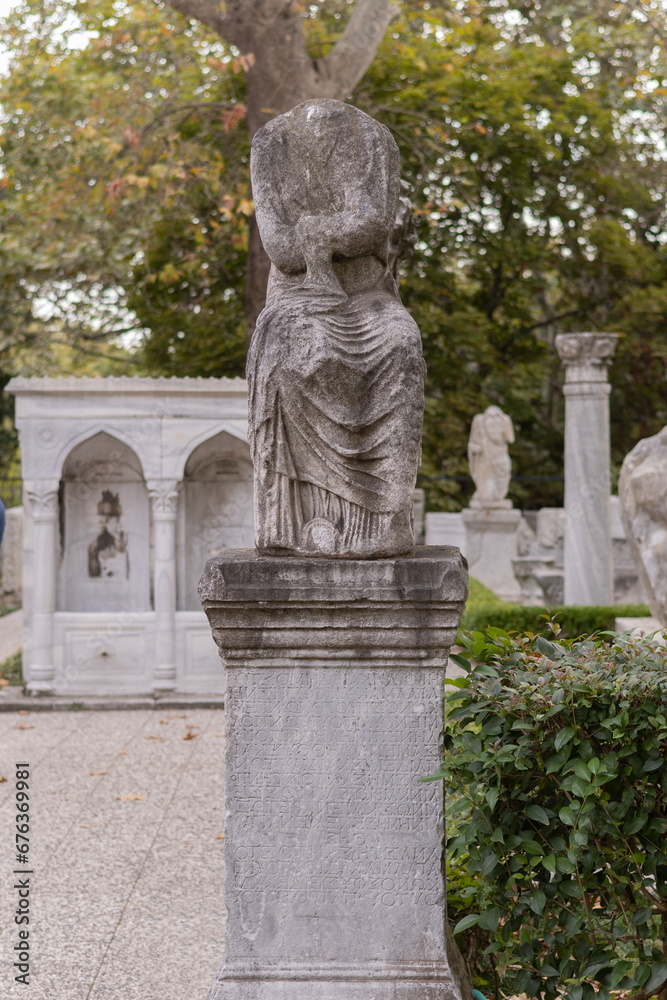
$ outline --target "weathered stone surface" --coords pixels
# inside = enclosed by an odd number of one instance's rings
[[[466,533],[462,512],[427,512],[425,516],[425,544],[435,546],[454,546],[459,548],[464,556],[467,556],[466,547]]]
[[[513,560],[518,554],[517,542],[522,513],[518,510],[489,507],[485,509],[470,508],[463,511],[463,517],[466,533],[466,554],[470,568],[470,575],[488,587],[500,598],[508,601],[521,602],[521,588],[514,574]]]
[[[461,968],[449,962],[442,863],[443,785],[419,783],[418,778],[433,770],[441,756],[444,667],[468,591],[465,563],[457,549],[423,549],[410,557],[376,561],[263,557],[254,552],[228,552],[208,562],[201,586],[201,597],[227,670],[226,865],[225,900],[229,917],[224,959],[210,996],[211,1000],[455,1000],[471,996]]]
[[[236,662],[248,665],[325,660],[331,665],[399,663],[445,666],[467,595],[466,563],[456,548],[417,548],[414,556],[383,560],[344,560],[297,557],[286,559],[260,555],[254,550],[232,550],[208,562],[200,586],[200,596],[226,666]]]
[[[643,586],[653,617],[663,624],[667,624],[667,426],[657,434],[640,441],[625,458],[619,478],[619,492],[627,536],[634,553]]]
[[[470,503],[470,508],[512,508],[512,503],[507,497],[511,474],[511,463],[507,445],[514,442],[514,433],[512,421],[499,407],[491,404],[484,412],[475,416],[472,423],[468,446],[468,457],[471,475],[475,483],[476,489]]]
[[[5,533],[2,542],[2,590],[5,595],[11,595],[17,603],[21,602],[23,582],[23,529],[24,523],[23,506],[7,508]]]
[[[618,337],[608,333],[568,333],[556,337],[556,346],[565,367],[565,510],[564,533],[564,599],[566,604],[593,605],[610,605],[613,600],[613,568],[609,510],[610,484],[609,388],[606,370],[612,359]]]
[[[388,129],[352,107],[337,101],[313,100],[300,105],[264,126],[253,139],[251,170],[258,225],[265,248],[273,264],[266,307],[259,318],[248,358],[250,440],[255,472],[255,518],[258,549],[271,554],[315,554],[344,557],[378,558],[407,553],[413,549],[412,498],[420,458],[424,369],[418,328],[401,304],[388,264],[389,238],[394,226],[399,188],[398,151]]]

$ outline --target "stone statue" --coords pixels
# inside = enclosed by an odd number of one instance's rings
[[[476,489],[470,503],[470,508],[512,508],[512,502],[506,498],[511,476],[511,462],[508,452],[508,445],[515,441],[512,420],[498,407],[492,404],[482,414],[478,414],[473,418],[468,447],[468,458],[471,473]]]
[[[619,478],[619,495],[626,534],[632,550],[653,617],[663,625],[667,625],[667,426],[657,434],[640,441],[624,459]]]
[[[395,225],[400,184],[398,151],[388,129],[353,107],[334,100],[310,100],[268,123],[254,137],[250,167],[257,220],[263,244],[272,262],[266,306],[258,320],[248,356],[249,436],[254,466],[256,543],[261,553],[276,555],[304,554],[356,558],[392,557],[413,549],[412,501],[420,458],[424,370],[419,329],[402,305],[387,263],[389,239]]]
[[[401,178],[400,185],[400,191],[397,206],[397,211],[389,241],[388,262],[388,267],[397,282],[400,263],[408,263],[411,259],[418,239],[412,204],[410,198],[412,189],[409,183]]]

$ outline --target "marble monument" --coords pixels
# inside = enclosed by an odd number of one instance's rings
[[[444,789],[419,782],[441,759],[443,684],[447,659],[467,596],[467,570],[458,548],[414,547],[412,512],[423,412],[423,366],[418,328],[401,305],[387,261],[399,190],[398,153],[388,130],[354,108],[336,101],[314,100],[299,106],[259,130],[252,145],[252,174],[258,224],[273,265],[266,309],[258,321],[248,361],[250,439],[254,465],[257,550],[228,550],[207,563],[199,592],[227,673],[226,831],[225,838],[227,929],[223,961],[209,1000],[466,1000],[472,989],[447,926],[442,858]]]
[[[507,497],[511,474],[511,461],[507,446],[515,441],[513,425],[510,417],[497,406],[491,404],[484,412],[475,416],[472,422],[468,446],[468,457],[470,470],[476,489],[470,502],[470,508],[485,509],[493,508],[506,509],[512,508],[512,503]]]
[[[627,536],[630,541],[651,612],[656,621],[663,625],[667,624],[667,426],[657,434],[640,441],[624,459],[619,479],[619,493]]]
[[[399,192],[399,153],[388,129],[346,104],[313,100],[270,122],[254,137],[251,169],[257,221],[264,246],[272,262],[267,304],[257,323],[248,358],[249,436],[254,465],[257,548],[264,553],[368,557],[386,557],[409,553],[413,549],[412,498],[420,460],[424,370],[419,329],[402,305],[387,262],[388,240],[393,231]]]
[[[470,575],[488,587],[504,600],[517,602],[521,600],[521,587],[514,574],[513,559],[519,554],[518,539],[522,516],[507,497],[511,474],[511,461],[507,445],[515,441],[512,419],[497,406],[492,405],[473,418],[468,445],[469,468],[476,488],[468,508],[463,513],[466,536],[466,553],[470,568]]]
[[[30,694],[136,696],[169,691],[192,694],[224,694],[224,676],[196,590],[204,561],[225,547],[251,545],[254,537],[252,513],[252,469],[247,438],[247,386],[243,379],[137,378],[20,378],[13,379],[7,388],[16,398],[16,420],[22,451],[25,529],[23,536],[24,678]]]
[[[563,333],[556,337],[556,347],[565,368],[565,498],[564,533],[564,604],[593,605],[609,605],[613,603],[614,572],[610,522],[610,452],[608,367],[612,360],[618,338],[614,333]]]

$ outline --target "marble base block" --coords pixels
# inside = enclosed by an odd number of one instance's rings
[[[444,673],[467,594],[467,569],[458,549],[423,547],[412,556],[369,561],[326,558],[262,557],[249,550],[228,550],[208,563],[199,590],[227,672],[226,832],[225,840],[227,931],[223,962],[208,1000],[465,1000],[471,994],[454,956],[448,953],[443,866],[443,785],[418,781],[437,767],[441,757]]]
[[[466,532],[466,555],[469,561],[470,575],[481,582],[503,600],[520,603],[522,598],[520,585],[515,575],[512,561],[518,554],[517,543],[519,527],[522,515],[521,511],[496,507],[472,508],[463,511],[463,516]]]

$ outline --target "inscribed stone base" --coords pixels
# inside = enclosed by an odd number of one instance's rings
[[[413,557],[371,561],[258,557],[253,551],[228,551],[207,564],[200,593],[227,670],[226,830],[225,834],[227,933],[223,962],[209,1000],[465,1000],[470,987],[454,974],[448,957],[443,868],[443,785],[418,781],[437,767],[441,757],[444,670],[468,591],[465,564],[457,549],[423,548]]]
[[[468,509],[463,512],[466,534],[466,554],[469,563],[470,575],[492,590],[497,596],[506,601],[521,602],[521,588],[515,576],[512,561],[518,555],[517,544],[518,530],[522,515],[521,511],[510,509],[485,508],[481,509]]]

